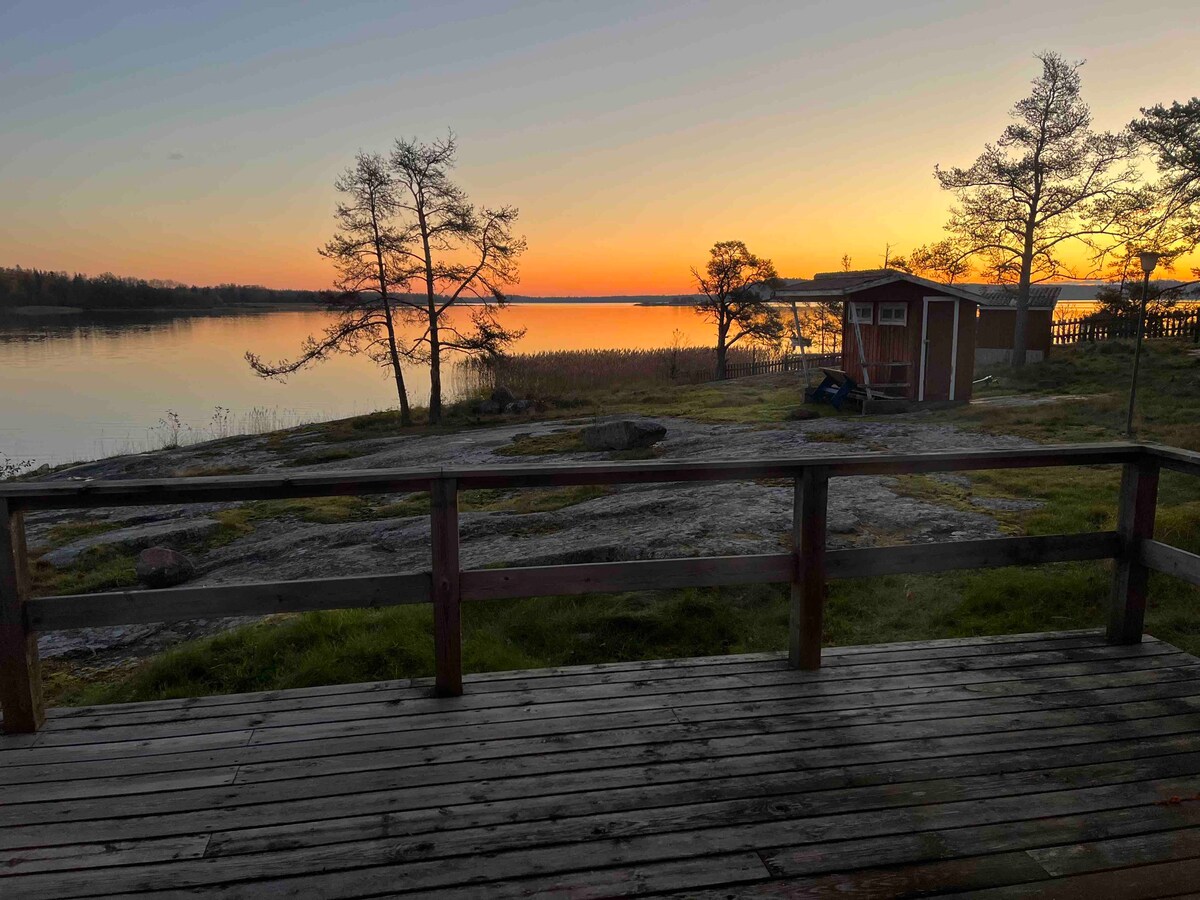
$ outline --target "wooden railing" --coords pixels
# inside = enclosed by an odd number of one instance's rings
[[[1035,449],[725,461],[669,461],[416,470],[410,469],[108,481],[11,483],[0,485],[0,695],[6,732],[33,732],[43,720],[36,636],[41,631],[122,624],[424,603],[434,605],[435,690],[446,697],[462,694],[460,603],[535,596],[763,583],[791,584],[790,663],[803,670],[819,668],[826,586],[829,579],[1101,559],[1116,559],[1107,639],[1120,644],[1141,640],[1148,571],[1158,570],[1200,585],[1200,556],[1153,540],[1158,473],[1164,467],[1200,476],[1200,454],[1152,445],[1114,443],[1039,447]],[[23,518],[31,510],[258,500],[423,491],[431,493],[431,572],[43,597],[31,598]],[[458,493],[465,489],[766,479],[792,479],[795,499],[790,552],[587,564],[462,570],[459,561]],[[826,550],[827,482],[835,477],[1079,465],[1122,465],[1123,474],[1116,531],[1004,538],[877,548]]]
[[[1057,320],[1051,323],[1052,341],[1054,345],[1063,345],[1135,338],[1137,331],[1137,317],[1104,317],[1087,316]],[[1166,312],[1158,315],[1147,315],[1145,325],[1145,338],[1150,339],[1182,339],[1200,343],[1200,309],[1191,309]]]
[[[787,356],[727,364],[725,378],[729,379],[759,375],[803,371],[806,363],[811,372],[820,367],[835,367],[841,365],[841,353],[807,353],[806,359],[797,354]]]

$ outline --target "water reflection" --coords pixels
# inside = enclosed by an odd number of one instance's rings
[[[143,312],[0,318],[0,452],[11,458],[56,463],[155,448],[159,441],[159,421],[171,409],[195,434],[209,428],[216,406],[227,408],[232,425],[246,422],[288,424],[334,418],[396,407],[397,400],[386,373],[364,356],[338,356],[283,383],[256,378],[242,358],[247,349],[273,360],[294,355],[307,334],[319,333],[329,320],[321,311],[266,311],[184,316]],[[711,344],[711,328],[686,307],[641,307],[623,304],[590,305],[548,304],[512,306],[501,313],[507,326],[528,329],[518,348],[523,351],[605,348],[650,348],[670,345],[677,330],[686,346]],[[425,369],[414,366],[405,372],[411,400],[420,406],[426,403],[430,384]],[[444,376],[451,395],[460,389],[450,365]]]

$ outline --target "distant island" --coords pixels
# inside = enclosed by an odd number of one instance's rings
[[[191,286],[172,282],[123,277],[108,273],[96,276],[14,267],[0,267],[0,312],[39,314],[48,314],[90,311],[199,311],[245,308],[319,307],[327,296],[325,292],[272,289],[260,286],[227,284],[208,287]]]
[[[321,307],[330,296],[330,292],[271,288],[255,285],[225,284],[201,287],[174,282],[104,274],[95,276],[14,266],[0,268],[0,313],[53,315],[92,311],[214,311],[253,308]],[[665,295],[562,296],[536,296],[512,295],[509,302],[521,304],[633,304],[651,306],[677,305],[690,306],[695,300],[693,296]]]

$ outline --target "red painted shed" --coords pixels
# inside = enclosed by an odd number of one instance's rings
[[[952,285],[944,285],[894,269],[816,274],[812,279],[787,281],[773,293],[779,301],[806,303],[831,300],[844,303],[842,330],[842,368],[853,380],[879,394],[916,401],[967,401],[971,398],[974,369],[978,294]]]

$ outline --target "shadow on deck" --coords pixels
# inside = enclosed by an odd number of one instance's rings
[[[1107,646],[1096,632],[1076,632],[828,649],[820,672],[793,671],[782,656],[745,656],[619,664],[470,676],[466,696],[435,699],[427,682],[395,682],[53,711],[41,733],[0,737],[0,896],[56,898],[162,891],[225,897],[350,897],[406,894],[443,897],[754,896],[880,896],[977,890],[986,896],[1157,897],[1192,891],[1200,882],[1200,660],[1152,638],[1132,646]]]

